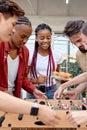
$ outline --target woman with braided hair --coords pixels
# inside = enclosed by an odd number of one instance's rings
[[[61,64],[63,60],[60,54],[53,51],[52,52],[51,46],[51,42],[52,30],[48,25],[43,23],[43,24],[38,25],[36,29],[35,30],[35,36],[36,36],[35,40],[35,44],[34,53],[30,52],[29,65],[30,78],[32,82],[38,89],[44,92],[45,92],[45,93],[48,98],[48,99],[52,99],[53,97],[53,95],[57,87],[55,81],[54,83],[51,77],[52,76],[52,72],[56,70],[57,71],[59,71],[60,65]],[[35,98],[32,95],[28,94],[28,98]]]

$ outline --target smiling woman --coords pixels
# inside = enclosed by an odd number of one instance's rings
[[[45,90],[46,96],[50,99],[54,98],[53,97],[54,92],[56,89],[56,82],[52,80],[51,76],[53,71],[57,70],[58,72],[60,68],[60,64],[61,64],[63,60],[61,54],[59,53],[55,53],[51,48],[52,33],[52,29],[47,24],[43,23],[43,24],[38,25],[36,29],[35,30],[35,47],[33,52],[33,54],[31,50],[30,54],[29,65],[30,74],[29,72],[30,76],[30,79],[34,85],[38,88],[36,89],[40,89],[42,85],[43,86],[45,87]],[[28,98],[34,98],[36,97],[31,96],[29,93]]]

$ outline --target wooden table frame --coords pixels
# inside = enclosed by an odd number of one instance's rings
[[[23,119],[22,120],[18,120],[18,114],[14,114],[10,113],[6,114],[4,122],[2,123],[2,127],[0,127],[0,130],[87,130],[87,128],[86,124],[82,124],[80,128],[78,127],[73,126],[68,122],[66,114],[66,110],[56,110],[56,111],[58,115],[61,119],[58,124],[59,125],[55,126],[55,128],[48,126],[43,126],[45,125],[41,126],[38,126],[34,124],[36,120],[37,122],[38,120],[37,121],[37,117],[32,116],[28,115],[23,115]],[[55,107],[58,107],[58,102],[59,101],[55,100],[56,101],[52,100],[47,101]],[[63,100],[60,102],[67,104],[68,102],[68,105],[70,101],[68,100]],[[79,100],[74,100],[73,102],[77,104],[81,104],[81,101]],[[5,112],[0,112],[0,116],[2,116],[4,113]],[[7,127],[10,125],[11,125],[11,127]],[[33,100],[28,100],[31,101]]]

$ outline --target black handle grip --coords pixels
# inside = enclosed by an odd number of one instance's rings
[[[0,125],[1,127],[4,120],[5,120],[5,116],[1,116],[0,119]]]
[[[23,114],[19,114],[18,116],[18,120],[22,120],[23,118]]]
[[[66,111],[66,114],[69,114],[69,111]]]

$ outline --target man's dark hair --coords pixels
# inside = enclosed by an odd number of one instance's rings
[[[23,16],[25,13],[23,9],[15,2],[12,0],[0,0],[0,12],[4,14],[3,15],[7,18],[9,17],[7,16],[14,16],[15,15],[19,17],[19,16]]]
[[[65,27],[63,32],[65,35],[70,37],[71,36],[75,34],[80,32],[80,30],[85,22],[82,20],[71,20],[73,21],[68,21]]]
[[[83,26],[80,31],[85,35],[87,36],[87,21]]]

